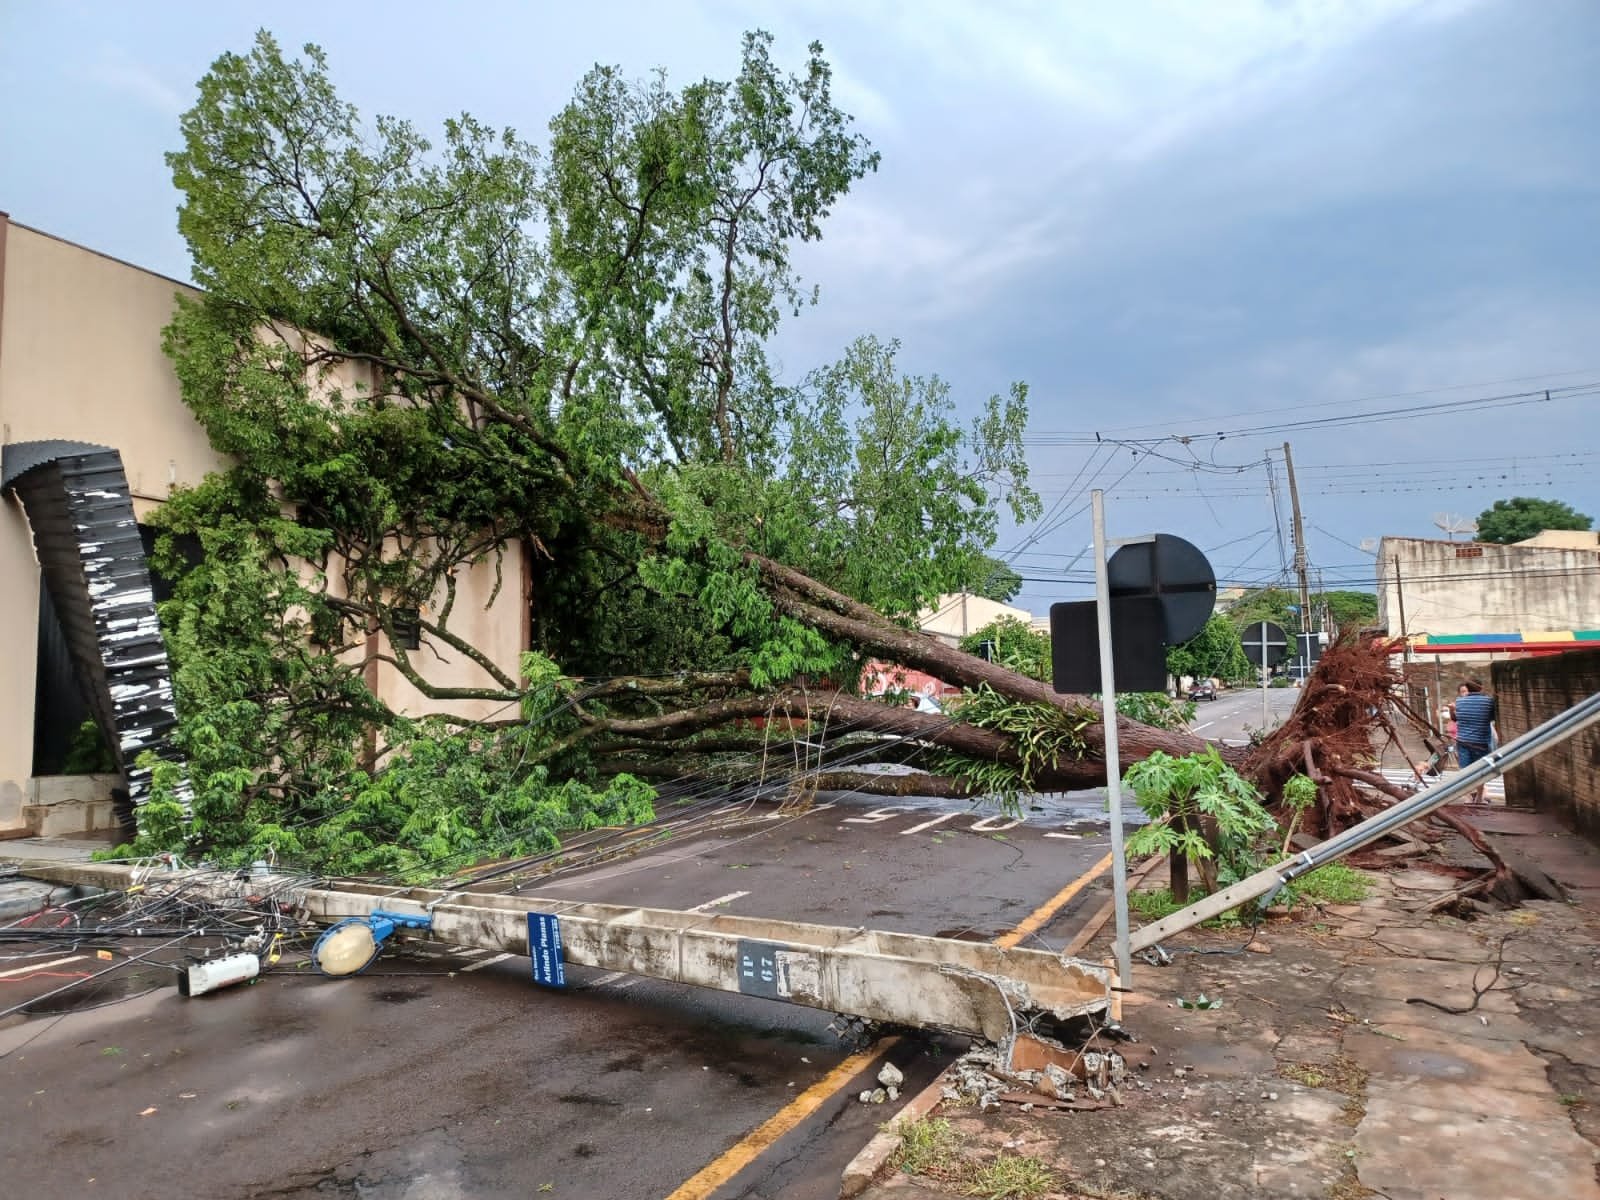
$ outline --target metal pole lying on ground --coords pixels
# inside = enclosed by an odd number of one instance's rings
[[[1296,877],[1365,846],[1400,827],[1424,817],[1462,795],[1471,793],[1501,774],[1600,721],[1600,694],[1596,694],[1504,745],[1455,775],[1449,783],[1420,793],[1279,864],[1259,872],[1180,911],[1140,929],[1131,940],[1132,950],[1144,950],[1171,936],[1258,897],[1269,894]]]
[[[1120,777],[1120,765],[1110,613],[1109,573],[1107,564],[1103,492],[1098,489],[1092,491],[1092,499],[1097,615],[1106,770],[1113,865],[1113,886],[1116,930],[1115,951],[1120,987],[1131,986],[1131,960],[1126,861],[1124,845]]]

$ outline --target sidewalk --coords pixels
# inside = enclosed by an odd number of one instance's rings
[[[931,1118],[949,1122],[948,1138],[920,1175],[886,1170],[865,1194],[881,1200],[971,1194],[978,1165],[1017,1187],[981,1195],[1130,1200],[1265,1200],[1286,1197],[1385,1197],[1391,1200],[1600,1200],[1600,971],[1600,853],[1549,817],[1497,808],[1463,812],[1566,887],[1572,903],[1539,902],[1466,920],[1427,914],[1428,904],[1460,881],[1418,863],[1382,876],[1361,904],[1330,907],[1308,922],[1271,922],[1245,952],[1246,930],[1198,931],[1173,940],[1174,964],[1160,968],[1138,963],[1122,1021],[1155,1056],[1121,1091],[1122,1107],[1063,1112],[1004,1103],[987,1111],[944,1101]],[[1209,1011],[1179,1007],[1202,993],[1222,1003]]]

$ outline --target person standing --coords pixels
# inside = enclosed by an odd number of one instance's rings
[[[1463,770],[1488,754],[1496,735],[1497,704],[1493,696],[1486,693],[1480,680],[1474,678],[1467,681],[1463,686],[1465,690],[1455,701],[1457,732],[1457,755],[1459,764]],[[1472,795],[1471,802],[1475,804],[1487,803],[1484,789],[1481,785]]]

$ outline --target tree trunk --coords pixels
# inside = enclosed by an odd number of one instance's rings
[[[779,610],[831,637],[853,643],[864,651],[883,656],[898,665],[921,670],[956,687],[977,688],[985,684],[999,694],[1015,701],[1043,704],[1069,711],[1081,707],[1098,713],[1099,705],[1088,697],[1057,694],[1049,685],[942,643],[932,636],[900,627],[868,607],[780,563],[755,555],[746,556],[772,585],[769,593]],[[1178,756],[1205,751],[1211,744],[1195,735],[1163,730],[1118,717],[1119,757],[1123,769],[1159,750]],[[1096,724],[1083,731],[1092,756],[1103,762],[1104,734]],[[1220,754],[1235,767],[1242,765],[1249,751],[1241,747],[1219,747]]]

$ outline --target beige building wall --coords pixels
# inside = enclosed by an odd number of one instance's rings
[[[181,399],[178,381],[160,343],[178,294],[198,295],[186,285],[13,222],[0,213],[0,443],[61,439],[105,445],[120,451],[141,520],[162,502],[175,484],[193,484],[225,464]],[[0,829],[17,823],[8,816],[24,794],[31,773],[39,574],[22,506],[9,498],[0,509],[0,749]],[[492,608],[485,608],[495,584],[492,564],[475,568],[459,577],[450,627],[515,677],[526,638],[526,594],[520,548],[512,546],[503,563],[504,582]],[[439,710],[470,718],[487,716],[499,706],[483,701],[431,702],[390,667],[380,662],[368,679],[387,704],[410,716]],[[453,649],[429,644],[412,656],[421,674],[436,686],[493,687],[487,672]],[[359,372],[339,370],[341,386],[361,381]],[[379,635],[375,649],[388,652]]]
[[[942,595],[934,606],[920,614],[918,622],[920,628],[953,646],[972,632],[1003,618],[1009,618],[1031,626],[1034,618],[1031,612],[979,596],[966,593]]]
[[[1509,545],[1387,537],[1379,544],[1379,619],[1393,635],[1458,635],[1585,630],[1600,628],[1600,544],[1581,549],[1523,543]],[[1400,618],[1403,591],[1404,629]]]
[[[140,517],[164,499],[172,483],[195,483],[222,463],[181,401],[176,378],[161,348],[161,330],[171,318],[176,293],[196,294],[181,284],[0,217],[0,443],[62,438],[110,446],[120,450]],[[0,673],[0,826],[6,825],[10,798],[21,794],[31,773],[39,574],[21,504],[8,499],[0,511],[0,611],[5,631]]]

